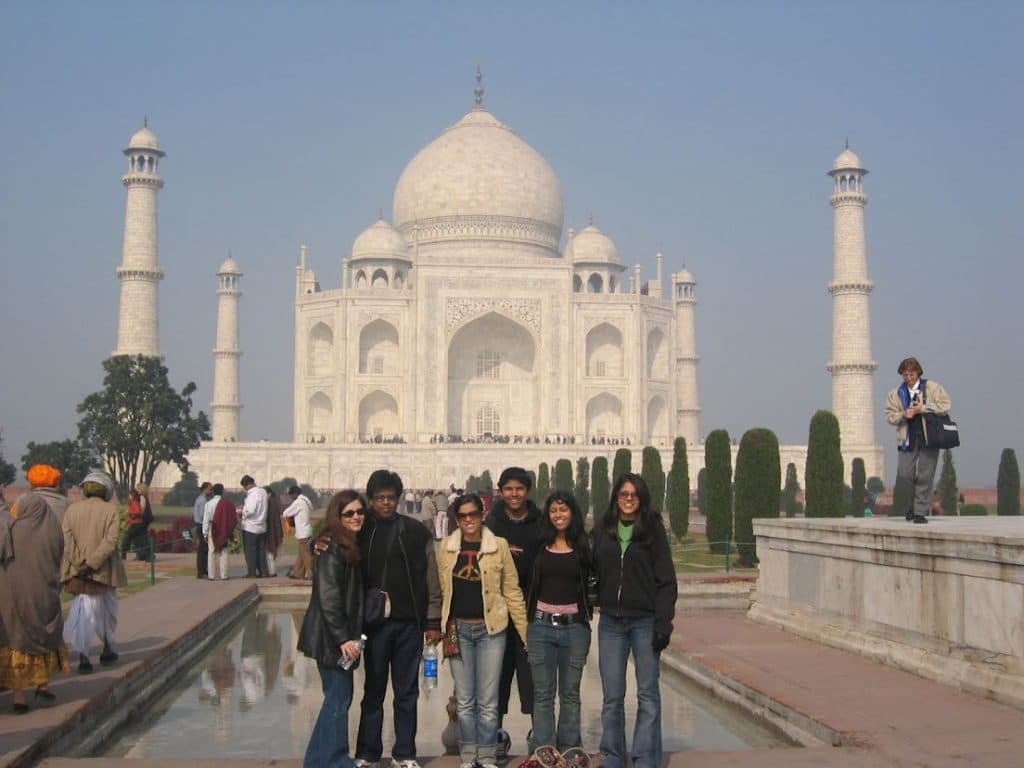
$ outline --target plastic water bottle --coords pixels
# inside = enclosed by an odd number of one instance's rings
[[[352,668],[357,661],[358,657],[349,658],[347,659],[343,657],[339,662],[339,667],[344,670],[348,670]],[[359,639],[355,641],[361,653],[365,646],[368,637],[364,634],[361,634]]]
[[[423,657],[423,686],[426,691],[430,691],[436,689],[438,684],[438,653],[436,645],[432,644],[427,644],[424,650]]]

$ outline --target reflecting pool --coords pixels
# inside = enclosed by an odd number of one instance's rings
[[[295,650],[305,604],[263,602],[242,620],[220,645],[188,669],[162,696],[141,706],[138,719],[119,732],[100,754],[121,757],[212,758],[216,757],[301,758],[323,699],[316,664]],[[662,675],[664,749],[668,751],[723,750],[792,746],[773,731],[665,669]],[[453,686],[447,665],[440,666],[438,688],[428,694],[421,690],[417,742],[420,757],[444,754],[440,735],[448,720],[445,708]],[[581,689],[584,748],[596,753],[600,738],[601,691],[595,634]],[[514,684],[513,699],[504,725],[512,737],[512,753],[523,755],[530,717],[521,715]],[[361,667],[355,674],[355,701],[350,712],[351,742],[354,748],[363,680]],[[631,731],[636,699],[630,666],[627,696],[627,736]],[[393,740],[390,693],[385,705],[384,745],[386,754]]]

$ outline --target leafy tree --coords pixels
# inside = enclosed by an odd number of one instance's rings
[[[685,437],[677,437],[674,441],[672,462],[667,480],[666,506],[672,531],[680,541],[686,536],[688,530],[690,507],[690,493],[687,448]]]
[[[9,462],[4,458],[3,451],[3,447],[2,430],[0,430],[0,489],[14,482],[17,471],[15,465]]]
[[[988,508],[983,504],[973,503],[971,504],[966,504],[961,512],[963,516],[988,516]]]
[[[585,519],[590,509],[590,473],[589,460],[585,457],[581,457],[577,460],[576,469],[576,479],[573,494]]]
[[[958,493],[956,472],[951,449],[947,449],[942,452],[943,456],[943,465],[938,484],[938,491],[944,515],[958,515]]]
[[[642,452],[642,463],[641,476],[648,486],[651,496],[653,508],[660,514],[664,509],[664,504],[666,483],[665,474],[663,470],[660,451],[652,446],[645,446]]]
[[[183,474],[181,478],[164,497],[163,504],[170,506],[191,506],[199,494],[199,482],[198,477],[195,472],[188,471]]]
[[[827,410],[819,410],[813,416],[810,424],[807,461],[805,474],[807,486],[805,496],[805,516],[810,517],[842,517],[844,513],[843,500],[843,464],[840,448],[840,433],[838,421],[833,413]]]
[[[852,460],[851,467],[850,506],[850,514],[854,517],[863,517],[865,504],[866,488],[866,472],[863,458],[857,457]]]
[[[794,517],[803,512],[803,506],[799,501],[797,497],[801,489],[798,478],[797,468],[794,462],[787,463],[785,484],[782,493],[782,504],[785,515],[788,519]]]
[[[707,514],[706,531],[710,553],[725,553],[733,535],[733,502],[731,446],[728,432],[722,428],[710,432],[705,441],[706,497]]]
[[[287,476],[278,480],[268,484],[270,488],[274,491],[286,506],[285,498],[288,494],[291,487],[298,486],[302,494],[309,498],[315,510],[329,501],[329,496],[326,498],[322,498],[318,491],[307,483],[301,483],[295,478],[291,476]]]
[[[778,518],[781,480],[778,437],[771,430],[763,428],[753,428],[744,433],[738,450],[735,477],[735,537],[740,564],[747,568],[756,565],[758,561],[752,523],[754,518]]]
[[[67,439],[63,441],[55,441],[39,444],[31,441],[26,445],[27,451],[21,458],[23,470],[27,472],[30,467],[36,464],[47,464],[61,470],[63,488],[78,484],[92,468],[98,466],[100,462],[94,454],[76,440]]]
[[[574,485],[572,463],[568,458],[558,459],[555,465],[552,486],[552,490],[560,490],[572,493]]]
[[[707,475],[706,468],[701,468],[698,473],[697,480],[697,498],[698,512],[701,517],[707,518],[707,505],[706,482]]]
[[[872,476],[867,479],[866,487],[867,491],[877,497],[879,495],[885,492],[885,485],[879,476]]]
[[[188,469],[187,452],[199,447],[201,440],[209,439],[209,419],[202,411],[192,416],[192,396],[197,386],[191,381],[179,393],[169,385],[167,369],[158,357],[119,355],[103,361],[105,373],[102,390],[87,396],[76,409],[82,417],[79,423],[79,440],[84,447],[103,458],[121,498],[127,498],[127,491],[139,481],[150,483],[160,463],[173,462],[184,472]]]
[[[606,512],[610,502],[610,484],[608,470],[608,459],[604,456],[599,456],[594,459],[592,470],[592,482],[591,489],[593,509],[593,517],[595,524]]]
[[[1021,486],[1019,467],[1014,450],[1006,447],[1002,452],[998,469],[997,482],[997,514],[1001,516],[1017,516],[1021,514],[1021,504],[1020,500]]]
[[[547,463],[543,462],[539,465],[536,494],[538,504],[543,504],[551,492],[549,467]]]
[[[622,475],[632,472],[631,462],[632,460],[632,454],[630,450],[626,448],[620,448],[614,453],[613,464],[613,469],[611,477],[612,486]]]

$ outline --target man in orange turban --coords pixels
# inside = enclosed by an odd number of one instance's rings
[[[30,467],[26,475],[28,482],[32,488],[32,492],[42,497],[57,519],[58,523],[62,523],[69,501],[59,487],[61,482],[62,474],[60,470],[50,465],[44,464],[37,464]]]

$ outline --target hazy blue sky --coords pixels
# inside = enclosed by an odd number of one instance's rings
[[[381,207],[389,219],[394,184],[413,155],[471,108],[474,66],[483,65],[487,107],[547,158],[561,179],[567,227],[585,227],[588,214],[617,244],[625,264],[641,263],[648,278],[659,250],[671,272],[685,262],[699,280],[697,322],[702,431],[771,426],[785,443],[805,443],[811,413],[830,404],[831,300],[825,289],[832,271],[831,164],[847,136],[867,167],[869,272],[877,287],[871,299],[878,441],[890,448],[894,437],[879,415],[899,359],[913,353],[950,392],[965,444],[956,454],[962,485],[993,486],[1001,448],[1022,446],[1020,345],[1024,184],[1013,157],[1021,152],[1024,7],[1021,3],[866,2],[536,3],[3,2],[0,6],[0,243],[4,379],[0,400],[5,455],[18,463],[26,442],[67,438],[76,432],[75,405],[101,384],[101,362],[115,346],[126,162],[120,152],[146,115],[166,152],[160,201],[160,342],[175,385],[196,381],[198,405],[208,411],[212,382],[217,268],[230,250],[242,268],[242,437],[281,440],[291,438],[294,268],[303,241],[325,289],[339,285],[341,259]]]

